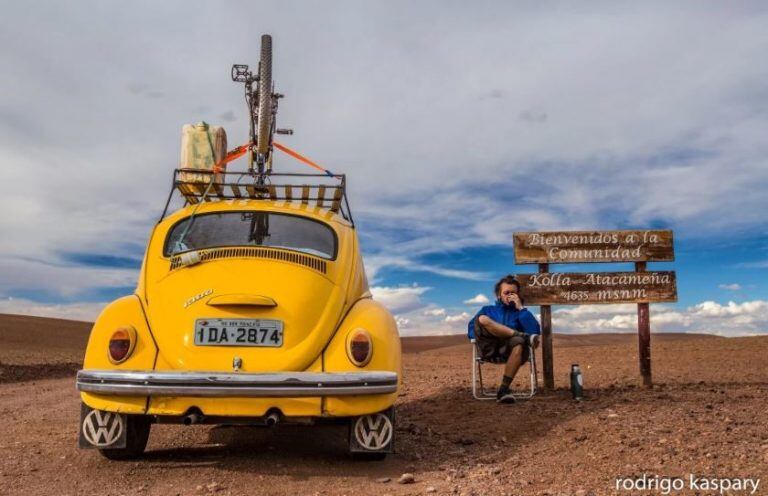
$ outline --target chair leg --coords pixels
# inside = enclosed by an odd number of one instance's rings
[[[476,346],[473,346],[472,361],[472,394],[475,399],[480,400],[494,400],[496,396],[494,391],[486,391],[483,384],[482,371],[482,361],[479,357]],[[514,397],[520,399],[531,399],[538,391],[538,380],[535,356],[535,349],[529,345],[529,358],[528,363],[530,370],[530,388],[528,392],[513,393]]]
[[[535,395],[538,391],[538,376],[536,364],[535,353],[535,348],[531,347],[530,356],[530,362],[532,369],[531,379],[532,381],[532,395]]]
[[[482,380],[481,360],[479,358],[476,346],[473,346],[472,363],[472,393],[474,398],[480,400],[488,400],[495,399],[495,394],[486,392]]]
[[[478,365],[476,357],[476,348],[473,344],[472,363],[471,362],[472,371],[472,394],[475,399],[480,399],[477,392],[477,369]]]
[[[491,391],[486,391],[483,383],[482,370],[482,360],[477,360],[477,368],[479,381],[480,391],[480,399],[489,400],[495,400],[496,396],[495,392]]]

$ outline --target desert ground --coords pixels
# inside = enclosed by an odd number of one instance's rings
[[[353,462],[346,453],[345,429],[336,426],[262,428],[154,425],[144,460],[111,463],[95,451],[76,449],[79,399],[74,387],[74,374],[80,364],[90,325],[86,323],[0,314],[0,494],[140,494],[165,495],[240,494],[312,495],[317,494],[539,494],[552,495],[661,494],[657,492],[616,491],[615,478],[641,475],[747,477],[763,479],[756,494],[768,494],[768,337],[727,338],[678,334],[653,334],[652,343],[654,389],[637,388],[637,344],[635,335],[554,336],[556,389],[510,406],[477,401],[470,396],[470,346],[463,336],[404,338],[405,385],[397,406],[396,453],[382,462]],[[570,364],[579,363],[583,369],[586,397],[582,402],[573,402],[567,389]],[[403,473],[413,474],[413,484],[397,483]],[[488,373],[495,381],[501,371],[489,368]]]

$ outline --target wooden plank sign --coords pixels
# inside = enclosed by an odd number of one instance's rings
[[[521,274],[517,276],[521,284],[521,292],[526,305],[559,305],[631,303],[677,302],[676,274],[672,270],[662,272],[604,272],[582,273],[551,273]]]
[[[625,230],[623,231],[582,231],[560,232],[520,232],[513,235],[515,260],[515,264],[546,263],[622,262],[663,261],[674,261],[673,235],[671,230]]]

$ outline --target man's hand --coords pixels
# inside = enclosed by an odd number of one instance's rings
[[[521,310],[523,307],[523,305],[520,298],[518,294],[515,293],[510,295],[508,304],[511,303],[514,305],[517,310]]]

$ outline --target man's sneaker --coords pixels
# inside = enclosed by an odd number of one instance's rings
[[[511,391],[508,391],[497,399],[498,404],[499,403],[506,404],[514,404],[516,401]]]
[[[510,391],[509,387],[503,385],[498,388],[496,396],[497,396],[497,401],[500,401],[502,397],[509,394],[511,392]]]

